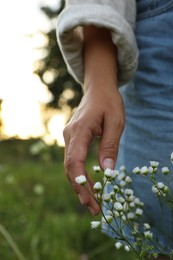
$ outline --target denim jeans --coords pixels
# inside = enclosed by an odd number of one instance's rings
[[[124,100],[126,111],[126,127],[121,139],[118,158],[116,167],[118,168],[122,165],[126,165],[127,171],[131,172],[134,167],[148,166],[151,160],[159,161],[159,168],[166,166],[170,168],[171,173],[169,181],[169,185],[173,192],[173,166],[170,160],[170,155],[173,150],[173,0],[137,0],[137,24],[135,32],[139,51],[139,65],[134,80],[127,85],[121,88],[121,93]],[[144,221],[149,223],[152,227],[152,231],[156,236],[161,244],[169,251],[173,246],[173,212],[165,205],[161,211],[160,206],[151,190],[151,185],[140,176],[133,176],[133,188],[137,197],[139,197],[144,203]],[[167,180],[163,174],[159,174],[159,180],[167,184]]]

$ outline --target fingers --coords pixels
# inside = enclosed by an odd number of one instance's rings
[[[103,134],[99,149],[99,158],[100,164],[103,169],[110,168],[110,169],[114,169],[118,153],[119,144],[120,138],[124,128],[124,115],[123,117],[120,113],[119,115],[117,115],[112,118],[111,115],[107,115],[104,119],[104,125]]]
[[[85,129],[85,130],[80,127],[73,127],[71,126],[69,131],[67,126],[64,132],[64,137],[66,146],[65,153],[65,158],[64,163],[66,174],[70,182],[72,187],[77,194],[79,199],[81,203],[87,206],[92,214],[95,215],[99,213],[99,207],[93,197],[94,195],[92,190],[93,184],[86,174],[85,169],[85,164],[89,145],[93,137],[91,131]],[[75,182],[75,178],[81,175],[86,175],[86,177],[88,181],[85,187],[84,187],[80,185]]]

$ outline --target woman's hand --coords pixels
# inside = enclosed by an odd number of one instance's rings
[[[65,158],[64,162],[66,174],[74,190],[77,194],[81,203],[87,205],[90,211],[93,215],[98,214],[100,210],[97,203],[84,187],[76,183],[75,182],[75,177],[85,174],[88,181],[88,188],[93,195],[93,182],[89,179],[85,170],[85,166],[89,145],[95,137],[100,136],[101,138],[99,149],[99,162],[102,169],[111,168],[112,170],[115,166],[120,138],[124,128],[125,118],[124,108],[122,99],[117,87],[117,70],[116,49],[111,40],[110,32],[105,29],[89,26],[84,28],[84,63],[85,69],[84,92],[83,98],[76,112],[64,130],[65,148]]]
[[[96,202],[84,187],[75,183],[75,177],[85,174],[88,180],[88,188],[94,196],[92,188],[94,183],[89,179],[85,170],[85,165],[88,149],[91,142],[95,137],[100,136],[101,140],[99,148],[99,162],[102,169],[110,168],[114,168],[118,152],[119,141],[124,127],[124,108],[121,96],[115,89],[111,92],[87,92],[84,96],[75,114],[64,130],[65,148],[65,167],[66,173],[73,188],[78,195],[81,203],[87,205],[92,214],[96,214],[99,213],[99,208]]]

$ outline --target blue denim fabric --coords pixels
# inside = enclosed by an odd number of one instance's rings
[[[160,161],[160,167],[168,166],[172,173],[169,181],[169,185],[173,191],[173,166],[170,161],[170,155],[173,150],[173,0],[137,0],[137,26],[135,32],[140,55],[139,58],[139,66],[133,82],[121,88],[121,93],[124,100],[126,111],[126,127],[121,140],[117,164],[117,168],[122,165],[126,165],[127,171],[131,172],[134,167],[148,165],[151,160]],[[140,176],[133,176],[133,188],[137,197],[141,198],[145,205],[144,210],[144,220],[152,226],[152,230],[156,235],[160,243],[169,251],[173,246],[173,213],[168,207],[164,207],[162,212],[160,206],[151,190],[151,185]],[[165,177],[160,173],[159,180],[166,183]]]

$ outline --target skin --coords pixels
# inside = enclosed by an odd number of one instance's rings
[[[120,138],[124,128],[125,122],[125,114],[123,102],[117,86],[117,79],[118,71],[116,47],[112,42],[111,35],[109,31],[103,28],[97,28],[93,26],[88,26],[84,28],[84,50],[83,54],[84,60],[84,94],[80,104],[73,117],[64,129],[65,151],[64,165],[66,174],[74,190],[78,195],[80,202],[88,207],[91,213],[96,216],[100,211],[99,206],[85,188],[75,183],[75,177],[85,173],[88,181],[88,188],[93,194],[93,182],[89,179],[85,170],[85,164],[88,151],[90,144],[94,138],[100,136],[100,142],[98,154],[99,159],[99,163],[102,169],[111,168],[112,170],[115,166],[117,157]]]

